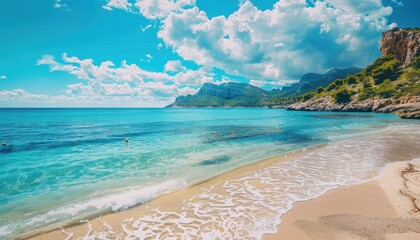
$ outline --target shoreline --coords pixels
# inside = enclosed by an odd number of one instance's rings
[[[111,213],[84,222],[71,225],[62,230],[58,229],[32,236],[32,239],[66,239],[71,236],[80,237],[98,234],[102,236],[118,236],[123,233],[136,234],[140,234],[139,231],[134,231],[137,226],[133,225],[138,217],[145,217],[154,215],[155,218],[150,220],[151,222],[164,221],[159,214],[173,215],[177,217],[177,221],[182,220],[182,214],[187,214],[185,211],[185,202],[203,195],[223,192],[223,183],[235,181],[239,177],[250,172],[254,172],[272,167],[287,160],[295,159],[318,150],[322,152],[326,146],[316,146],[273,157],[243,166],[227,172],[205,181],[196,184],[188,188],[179,190],[169,194],[161,196],[147,203],[139,205],[129,209]],[[265,233],[264,238],[271,233],[278,232],[276,228],[283,226],[280,222],[286,216],[302,203],[310,202],[321,198],[337,191],[341,191],[342,185],[328,189],[316,196],[309,198],[312,200],[304,199],[293,202],[291,206],[286,206],[285,211],[277,215],[273,216],[277,220],[272,220],[272,229]],[[263,187],[264,183],[258,182],[254,185],[259,189]],[[374,179],[380,178],[381,174],[376,174]],[[367,183],[358,182],[353,184],[362,185]],[[372,182],[372,178],[361,182]],[[419,156],[417,151],[416,150],[414,156]],[[193,204],[188,207],[198,207]],[[371,133],[367,136],[375,135],[375,133]],[[203,188],[207,190],[203,194]],[[170,226],[176,223],[172,222]]]
[[[230,176],[235,175],[235,176],[247,173],[252,167],[261,168],[270,166],[280,161],[299,155],[308,150],[319,148],[327,144],[323,143],[285,153],[260,160],[232,169],[228,170],[208,179],[198,181],[185,188],[182,188],[169,193],[160,195],[149,201],[128,208],[113,212],[107,212],[99,216],[91,218],[89,221],[94,220],[98,221],[98,219],[117,214],[119,215],[126,212],[135,211],[139,211],[144,212],[146,208],[152,207],[147,205],[151,204],[154,205],[158,205],[162,201],[166,203],[168,199],[174,194],[178,199],[184,192],[188,192],[192,196],[191,192],[198,193],[204,185],[209,186],[220,183],[221,181],[228,180]],[[85,223],[81,221],[74,223],[70,223],[59,228],[55,227],[51,230],[49,230],[39,233],[27,233],[18,237],[25,239],[47,239],[50,237],[43,238],[43,235],[48,235],[52,233],[54,237],[58,237],[58,232],[62,232],[63,227],[72,229],[76,227],[76,231],[80,231],[79,227]],[[40,230],[34,230],[34,232],[38,232]]]

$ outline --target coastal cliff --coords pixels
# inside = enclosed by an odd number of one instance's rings
[[[308,93],[301,97],[301,101],[291,104],[286,108],[290,110],[321,111],[366,112],[393,113],[403,118],[420,119],[420,54],[419,50],[420,42],[420,29],[393,29],[383,33],[380,46],[383,57],[379,58],[373,63],[359,73],[347,76],[346,78],[336,80],[324,89],[320,89],[316,92]]]
[[[420,29],[411,29],[405,30],[396,28],[389,31],[383,32],[380,46],[380,50],[383,56],[390,55],[394,56],[398,61],[402,63],[403,67],[407,66],[419,55],[420,37]]]

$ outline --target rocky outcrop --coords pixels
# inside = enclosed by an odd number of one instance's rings
[[[402,29],[394,28],[394,29],[384,32],[382,36],[380,47],[381,52],[383,56],[388,55],[392,55],[402,63],[404,67],[408,66],[414,59],[415,57],[420,55],[420,48],[419,50],[420,42],[420,29]]]
[[[330,111],[353,112],[368,112],[389,113],[393,113],[403,118],[420,119],[420,96],[406,96],[396,99],[389,98],[387,99],[383,99],[379,98],[369,99],[362,101],[358,101],[354,100],[346,104],[341,104],[335,103],[332,97],[317,98],[313,98],[304,102],[299,102],[291,105],[286,109],[291,110],[316,111]]]

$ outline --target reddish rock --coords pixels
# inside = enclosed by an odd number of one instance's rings
[[[380,50],[383,56],[388,55],[392,55],[402,63],[404,67],[410,64],[415,57],[420,55],[419,44],[420,46],[420,32],[415,30],[403,30],[396,28],[397,29],[390,30],[383,33],[380,46]]]

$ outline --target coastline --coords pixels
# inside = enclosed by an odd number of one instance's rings
[[[144,222],[148,217],[149,223],[155,224],[160,223],[165,227],[173,228],[184,220],[184,225],[189,226],[188,221],[192,221],[191,219],[185,220],[185,215],[197,206],[194,201],[203,197],[214,196],[213,200],[223,193],[226,182],[231,182],[249,173],[272,168],[282,162],[301,157],[317,150],[321,151],[325,150],[325,146],[318,146],[314,149],[307,149],[273,157],[251,164],[230,171],[209,180],[167,195],[162,196],[150,202],[123,211],[107,214],[101,217],[95,218],[89,221],[85,221],[80,224],[69,226],[62,230],[58,229],[34,237],[31,239],[68,239],[86,236],[103,236],[111,237],[123,236],[120,234],[131,234],[138,237],[140,236],[145,237],[145,232],[138,229],[140,221],[136,219],[140,217]],[[285,218],[292,213],[295,209],[299,209],[299,205],[316,201],[336,192],[348,190],[339,185],[330,188],[308,199],[303,198],[286,206],[280,214],[274,214],[270,220],[271,228],[266,230],[264,238],[269,237],[271,233],[284,234],[281,228],[287,225]],[[248,190],[255,188],[263,189],[265,182],[254,182],[254,186]],[[155,229],[148,234],[165,234],[159,229]],[[182,229],[177,228],[172,234],[182,232]],[[174,217],[173,221],[166,221],[170,216]],[[414,156],[419,156],[414,148]],[[404,157],[410,157],[410,153]],[[395,160],[405,160],[396,158]],[[154,216],[149,219],[148,216]],[[349,211],[353,211],[350,207]],[[280,221],[285,223],[280,224]]]

